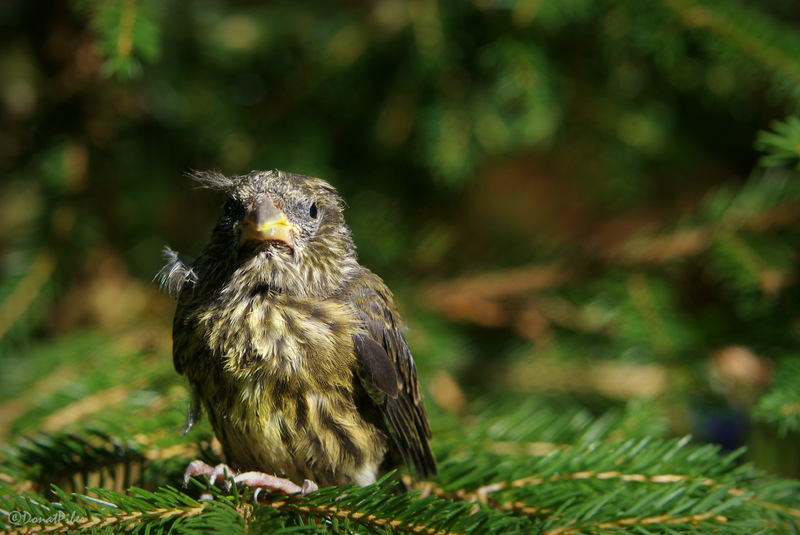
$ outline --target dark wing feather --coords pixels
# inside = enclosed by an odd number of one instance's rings
[[[356,351],[364,367],[368,377],[378,389],[387,394],[379,406],[388,425],[388,431],[405,463],[414,467],[418,476],[423,478],[437,474],[436,463],[429,442],[431,433],[414,362],[406,341],[402,333],[402,326],[391,293],[377,276],[366,270],[363,276],[355,283],[350,296],[364,323],[367,332],[357,336]],[[391,395],[391,387],[385,384],[387,364],[392,366],[396,382],[396,396]]]
[[[202,356],[206,350],[200,340],[186,320],[189,296],[182,294],[179,298],[177,309],[173,321],[173,363],[176,370],[179,374],[184,375],[188,365],[194,362],[207,360]],[[195,386],[191,384],[191,399],[188,410],[186,426],[184,430],[184,435],[198,422],[202,413],[202,405],[200,396]]]
[[[374,340],[368,334],[358,334],[353,336],[354,346],[367,375],[379,390],[393,398],[397,397],[399,390],[397,374],[393,362],[386,352],[383,346]]]

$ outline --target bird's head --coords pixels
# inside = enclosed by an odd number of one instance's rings
[[[335,189],[323,179],[276,171],[254,171],[244,176],[228,177],[215,173],[197,173],[193,176],[201,185],[224,191],[226,195],[224,211],[212,233],[211,239],[201,258],[211,270],[224,272],[232,284],[266,288],[273,291],[298,295],[325,296],[335,292],[357,264],[351,233],[343,218],[343,204]]]

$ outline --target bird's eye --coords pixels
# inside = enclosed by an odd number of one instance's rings
[[[318,211],[316,203],[312,203],[309,209],[309,215],[312,219],[316,219],[318,214]]]
[[[225,203],[224,207],[224,211],[227,216],[233,216],[235,211],[235,207],[233,201],[229,200]]]
[[[224,212],[226,217],[236,219],[240,218],[242,215],[242,207],[240,203],[230,197],[224,205]]]

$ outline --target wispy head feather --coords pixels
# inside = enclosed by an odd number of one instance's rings
[[[198,171],[194,170],[186,175],[199,183],[200,187],[218,190],[223,190],[231,188],[236,182],[233,178],[228,177],[216,171]]]

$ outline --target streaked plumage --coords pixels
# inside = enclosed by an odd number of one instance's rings
[[[202,185],[226,192],[225,210],[200,256],[192,262],[167,249],[168,263],[162,271],[162,285],[179,299],[173,326],[173,353],[176,370],[187,377],[195,399],[188,423],[190,428],[203,409],[207,413],[229,464],[237,470],[255,470],[288,478],[299,484],[309,478],[320,485],[369,484],[382,472],[404,461],[413,467],[420,478],[436,473],[436,464],[429,445],[430,430],[412,357],[402,333],[402,324],[392,296],[382,280],[358,263],[349,228],[342,217],[342,202],[334,189],[323,180],[289,173],[255,171],[246,176],[229,178],[212,172],[194,175]]]

